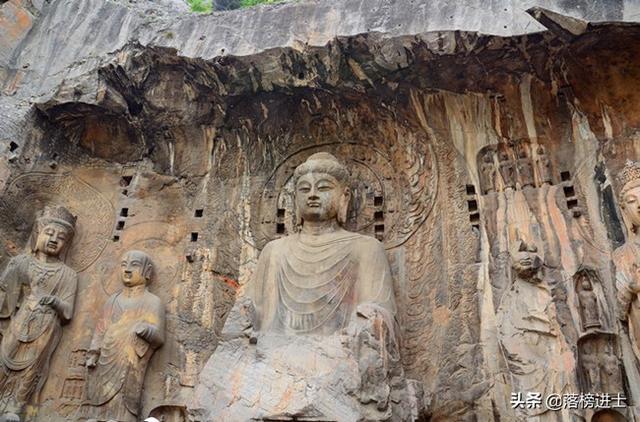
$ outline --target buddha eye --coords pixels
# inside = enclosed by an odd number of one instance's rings
[[[302,193],[308,193],[310,190],[311,189],[309,185],[305,184],[298,186],[298,191]]]

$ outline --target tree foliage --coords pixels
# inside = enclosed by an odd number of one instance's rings
[[[273,4],[282,2],[285,0],[240,0],[240,7],[243,8],[251,7],[262,4]]]
[[[204,13],[211,12],[212,10],[212,0],[187,0],[190,7],[193,12]]]

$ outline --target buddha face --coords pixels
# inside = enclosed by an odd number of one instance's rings
[[[581,288],[588,291],[592,290],[592,286],[590,282],[587,278],[583,278],[581,282]]]
[[[328,221],[337,218],[342,205],[349,197],[349,189],[342,184],[333,176],[327,173],[315,172],[310,172],[300,176],[296,184],[296,206],[299,213],[304,221]]]
[[[625,192],[622,199],[622,210],[625,215],[628,222],[630,224],[635,228],[640,227],[640,186],[635,186]]]
[[[148,259],[144,255],[134,252],[130,252],[125,254],[121,262],[121,278],[124,285],[130,287],[146,284],[148,273]]]
[[[542,268],[542,261],[540,257],[537,253],[537,247],[533,245],[526,245],[523,241],[516,252],[512,252],[511,258],[512,262],[512,266],[518,276],[524,279],[532,279],[535,274]]]
[[[42,227],[38,234],[36,242],[36,250],[44,253],[50,256],[58,256],[72,236],[69,229],[63,225],[52,222],[49,222]]]

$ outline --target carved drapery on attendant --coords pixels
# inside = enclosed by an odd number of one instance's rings
[[[9,317],[10,321],[0,344],[0,389],[2,410],[21,413],[33,397],[38,394],[47,379],[50,359],[58,344],[62,335],[62,326],[72,319],[77,288],[77,273],[58,258],[71,241],[75,228],[75,218],[63,207],[58,208],[47,208],[37,222],[37,226],[32,243],[32,253],[19,255],[11,259],[2,276],[2,317]]]
[[[164,342],[164,307],[159,298],[148,291],[144,283],[150,279],[151,262],[147,255],[137,251],[130,251],[125,257],[123,263],[123,273],[124,289],[111,296],[104,306],[89,349],[89,357],[87,363],[89,374],[86,385],[86,401],[81,408],[77,418],[114,419],[120,421],[135,421],[139,412],[139,402],[147,366],[154,352]],[[126,279],[128,273],[133,273],[130,279]]]

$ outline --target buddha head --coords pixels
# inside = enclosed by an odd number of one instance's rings
[[[349,203],[351,194],[348,181],[349,173],[345,166],[338,161],[336,157],[328,153],[322,152],[311,155],[306,161],[296,168],[294,173],[295,189],[295,201],[298,224],[304,224],[304,221],[325,221],[336,220],[341,226],[346,222]]]
[[[153,273],[153,263],[150,257],[144,252],[136,250],[131,250],[124,254],[121,261],[121,279],[123,284],[128,287],[132,287],[140,285],[146,285],[150,283]]]
[[[512,267],[516,274],[519,278],[536,282],[541,280],[538,276],[542,268],[542,260],[537,251],[537,247],[533,244],[528,244],[520,239],[511,250],[511,259]]]
[[[627,162],[621,173],[618,177],[618,184],[620,188],[619,197],[619,202],[625,224],[630,233],[636,234],[640,225],[640,162],[627,161]]]
[[[32,242],[32,251],[35,253],[43,253],[49,256],[58,257],[70,244],[75,233],[75,228],[76,218],[65,207],[46,207],[41,216],[37,219],[36,226],[36,232],[34,240]]]

